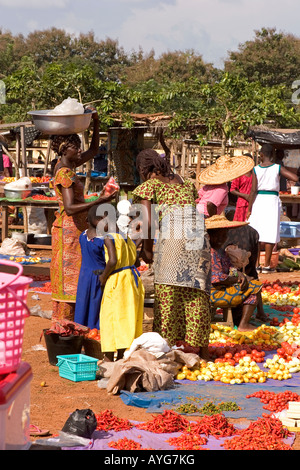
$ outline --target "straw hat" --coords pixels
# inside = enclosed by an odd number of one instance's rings
[[[214,185],[221,184],[228,182],[245,174],[253,169],[254,165],[254,161],[251,157],[245,156],[229,157],[231,156],[220,156],[216,162],[208,167],[202,171],[197,180],[202,184]]]
[[[232,221],[228,220],[223,212],[222,214],[212,216],[206,219],[205,220],[206,229],[208,230],[210,229],[229,228],[233,228],[238,227],[249,224],[249,222],[245,221]]]

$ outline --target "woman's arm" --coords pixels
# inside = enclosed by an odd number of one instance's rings
[[[117,191],[108,196],[104,196],[104,191],[101,192],[99,198],[94,201],[90,202],[76,203],[74,201],[74,191],[72,186],[68,188],[62,187],[61,191],[62,191],[63,204],[67,215],[70,216],[80,213],[84,211],[88,211],[91,207],[95,205],[107,203],[114,199],[117,193]]]
[[[102,287],[104,287],[107,280],[107,279],[114,269],[117,263],[116,249],[115,248],[114,242],[110,237],[106,237],[104,241],[108,254],[108,260],[106,264],[105,268],[103,272],[99,277],[100,282]]]
[[[151,205],[151,200],[146,200],[144,199],[139,202],[145,207],[143,208],[145,208],[147,220],[145,222],[146,232],[147,233],[143,235],[147,237],[143,239],[143,247],[140,255],[145,262],[148,263],[152,263],[153,261],[153,245],[152,232],[151,228],[152,228]]]
[[[210,201],[208,201],[207,204],[207,211],[210,217],[212,217],[212,216],[217,214],[217,206],[213,203]]]
[[[88,161],[92,158],[94,158],[98,151],[99,147],[99,118],[98,114],[95,110],[92,114],[93,124],[93,133],[91,143],[89,149],[81,154],[81,156],[77,165],[77,167],[82,165]]]
[[[298,182],[299,178],[298,178],[297,174],[294,173],[288,170],[284,167],[281,166],[280,169],[280,175],[284,176],[287,179],[296,182]]]

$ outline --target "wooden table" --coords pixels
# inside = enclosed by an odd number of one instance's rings
[[[284,194],[280,194],[280,198],[282,203],[295,204],[300,204],[300,194],[298,195]]]
[[[4,198],[5,199],[0,199],[0,205],[2,208],[2,241],[8,237],[8,228],[9,230],[8,221],[8,207],[32,207],[41,208],[45,209],[46,213],[46,217],[48,226],[48,233],[51,233],[52,220],[47,212],[48,211],[53,214],[57,209],[58,211],[59,206],[58,202],[54,200],[52,201],[46,202],[43,200],[34,200],[26,199],[15,201],[17,200],[12,201]],[[31,246],[37,248],[36,244]],[[27,231],[26,227],[24,227],[24,230]],[[45,244],[43,248],[47,247]]]

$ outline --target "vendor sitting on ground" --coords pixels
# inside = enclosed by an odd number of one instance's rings
[[[239,221],[229,221],[223,214],[210,217],[205,221],[211,245],[211,254],[212,284],[210,300],[213,307],[218,308],[227,308],[242,305],[242,317],[238,326],[238,331],[250,331],[256,328],[250,321],[258,302],[258,295],[261,291],[262,285],[258,280],[253,280],[243,273],[234,268],[228,255],[222,247],[228,235],[228,230],[246,223]]]

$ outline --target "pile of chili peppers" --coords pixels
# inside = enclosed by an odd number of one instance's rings
[[[106,431],[110,430],[119,431],[128,430],[132,428],[134,424],[131,424],[129,420],[119,418],[115,416],[111,410],[106,410],[99,414],[96,414],[97,425],[96,430],[102,430]]]
[[[190,424],[188,420],[175,412],[171,410],[165,410],[162,414],[156,417],[153,417],[153,420],[143,423],[136,425],[137,428],[156,433],[166,433],[179,432],[187,429]]]
[[[246,395],[246,398],[250,398],[254,397],[256,398],[260,398],[261,403],[265,403],[264,409],[274,412],[280,412],[288,408],[288,402],[292,401],[295,402],[300,402],[300,395],[294,392],[290,391],[285,391],[277,394],[273,392],[266,390],[267,391],[260,390],[250,395]]]
[[[190,423],[190,432],[194,434],[204,434],[207,436],[211,435],[218,439],[218,438],[231,436],[237,433],[237,431],[233,425],[229,423],[227,419],[223,414],[219,413],[211,416],[205,416],[194,422]]]
[[[201,447],[207,443],[207,439],[206,438],[196,434],[188,432],[184,432],[184,433],[177,437],[170,438],[167,442],[171,445],[175,447],[176,450],[208,450]]]
[[[222,413],[216,414],[209,416],[206,415],[195,421],[189,421],[172,410],[166,410],[160,415],[147,422],[134,425],[127,420],[121,419],[113,415],[112,410],[105,410],[100,414],[96,414],[97,424],[97,430],[107,430],[121,431],[128,430],[133,427],[156,433],[164,433],[183,432],[178,436],[169,438],[166,442],[175,447],[176,450],[206,450],[202,446],[208,444],[207,436],[212,436],[218,438],[231,437],[220,444],[227,450],[292,450],[291,446],[284,443],[283,439],[293,435],[288,429],[284,427],[279,419],[271,415],[263,414],[263,416],[250,424],[246,429],[241,430],[234,427]],[[108,445],[112,448],[119,450],[152,450],[142,448],[141,444],[131,439],[125,437],[115,441],[110,441]]]
[[[148,449],[142,448],[141,444],[133,440],[126,437],[122,438],[117,441],[112,441],[108,443],[108,446],[115,449],[120,450],[150,450],[152,449]]]
[[[221,445],[227,450],[292,450],[292,447],[284,443],[282,440],[292,434],[284,427],[279,419],[267,415],[263,415],[263,418],[259,418],[257,421],[253,422],[245,429],[239,432],[239,434],[231,439],[226,441]]]

